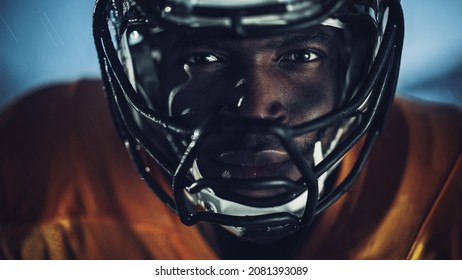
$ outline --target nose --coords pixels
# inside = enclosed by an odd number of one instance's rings
[[[284,89],[284,85],[278,77],[277,73],[271,73],[269,70],[258,69],[254,71],[246,73],[243,78],[239,78],[235,84],[233,91],[238,100],[235,106],[237,114],[247,117],[273,119],[283,123],[287,122],[289,118],[289,114],[288,109],[284,105],[287,97]]]

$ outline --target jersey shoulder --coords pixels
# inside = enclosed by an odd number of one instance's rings
[[[439,104],[396,98],[388,124],[374,147],[367,165],[360,179],[360,199],[363,211],[372,211],[367,214],[357,214],[363,217],[368,216],[366,222],[374,232],[367,238],[370,251],[362,256],[397,259],[408,258],[414,259],[462,258],[462,218],[462,206],[453,198],[462,197],[462,118],[462,112],[460,107],[447,104]]]
[[[320,217],[303,254],[307,258],[336,259],[418,259],[462,258],[462,204],[457,201],[462,195],[462,145],[461,112],[459,108],[453,106],[425,103],[402,99],[396,99],[384,130],[375,144],[365,166],[349,191]],[[345,175],[353,165],[357,149],[353,149],[347,155],[341,164],[340,173]]]
[[[113,124],[100,81],[87,80],[68,84],[61,84],[39,89],[13,104],[0,114],[0,227],[0,258],[105,259],[137,259],[214,258],[213,253],[195,228],[183,226],[175,215],[168,210],[146,186],[137,173]]]
[[[407,147],[405,168],[406,174],[403,189],[416,200],[421,202],[415,202],[411,205],[421,205],[421,214],[414,213],[418,208],[409,213],[416,216],[419,226],[406,258],[415,259],[462,259],[462,207],[458,198],[462,197],[462,107],[448,104],[419,103],[407,100],[398,100],[397,105],[405,121],[401,130],[407,141],[403,141]],[[393,133],[393,126],[388,133]]]

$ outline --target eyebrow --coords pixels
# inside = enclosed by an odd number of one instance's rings
[[[305,42],[324,44],[330,44],[334,42],[332,35],[318,28],[317,28],[307,33],[305,32],[301,32],[297,34],[295,34],[284,36],[280,45],[284,47],[300,43],[307,43]]]

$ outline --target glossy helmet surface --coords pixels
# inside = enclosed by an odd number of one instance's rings
[[[398,0],[253,0],[243,1],[181,0],[98,0],[94,12],[94,35],[107,96],[116,125],[141,176],[158,197],[188,226],[203,221],[223,225],[239,236],[256,240],[269,240],[289,234],[309,225],[315,216],[323,212],[348,190],[361,170],[376,138],[380,134],[393,99],[398,76],[404,29],[401,7]],[[349,49],[363,49],[356,54],[351,52],[341,105],[330,112],[306,123],[290,126],[268,119],[215,115],[195,126],[187,125],[167,112],[163,103],[155,98],[162,87],[162,76],[158,70],[162,55],[159,41],[163,32],[170,31],[202,35],[224,34],[233,38],[266,36],[305,29],[320,24],[351,29],[352,45]],[[216,135],[244,135],[249,133],[266,133],[278,138],[299,170],[302,179],[295,181],[283,177],[248,179],[204,178],[198,173],[195,160],[208,141]],[[327,151],[321,151],[314,162],[307,159],[296,146],[294,138],[315,131],[324,130],[330,127],[339,131],[337,138]],[[324,188],[325,178],[341,161],[345,154],[358,142],[362,142],[359,154],[353,167],[345,178],[334,186]],[[285,190],[282,196],[259,199],[239,195],[233,190],[245,188],[264,189],[279,188]],[[153,175],[152,161],[162,168],[159,174]],[[171,188],[162,187],[157,176],[162,176]]]

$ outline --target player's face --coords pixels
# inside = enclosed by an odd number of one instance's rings
[[[344,66],[340,57],[340,36],[335,28],[324,26],[318,26],[308,30],[276,36],[238,39],[220,38],[189,38],[179,37],[173,39],[166,50],[163,60],[168,62],[163,67],[162,78],[167,81],[166,94],[168,98],[168,110],[171,115],[180,117],[187,123],[194,125],[217,114],[233,114],[247,117],[262,118],[271,118],[288,125],[297,125],[314,119],[332,110],[339,102],[341,78],[344,72]],[[197,160],[198,166],[203,176],[233,178],[257,178],[271,176],[282,176],[295,180],[299,179],[300,174],[283,147],[274,135],[250,133],[248,135],[236,137],[228,135],[214,138]],[[310,160],[314,143],[321,133],[313,132],[296,139],[298,146]],[[249,193],[252,197],[267,194]]]

